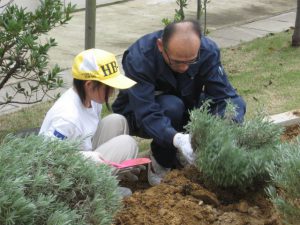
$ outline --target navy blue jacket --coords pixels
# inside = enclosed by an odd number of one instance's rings
[[[169,118],[164,115],[159,106],[155,101],[155,93],[160,92],[178,96],[183,100],[187,109],[191,109],[195,107],[199,106],[200,95],[206,99],[210,99],[214,102],[213,107],[223,104],[226,99],[238,97],[236,92],[229,82],[226,74],[220,62],[220,51],[216,44],[208,38],[204,37],[201,38],[200,55],[200,59],[198,63],[191,65],[185,73],[178,76],[173,72],[165,61],[156,44],[157,39],[162,37],[162,31],[158,31],[144,36],[135,42],[123,55],[122,64],[126,75],[138,83],[128,90],[120,90],[118,97],[112,106],[114,112],[125,115],[130,112],[134,113],[136,120],[137,126],[142,128],[147,134],[157,142],[168,145],[172,144],[173,138],[177,132],[171,125]],[[246,108],[242,105],[241,108]]]

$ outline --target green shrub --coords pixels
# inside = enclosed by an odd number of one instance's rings
[[[281,144],[278,150],[278,154],[277,161],[271,164],[268,169],[272,181],[275,186],[271,186],[266,189],[272,201],[282,215],[284,220],[288,224],[299,224],[300,218],[300,137],[294,142]],[[276,188],[279,192],[277,194]]]
[[[196,165],[202,173],[207,181],[219,187],[234,187],[243,190],[254,185],[254,182],[263,181],[269,176],[266,168],[268,163],[274,161],[274,150],[280,141],[280,136],[282,129],[278,126],[267,121],[263,120],[263,116],[257,116],[253,119],[245,122],[241,125],[235,124],[229,119],[223,119],[219,117],[211,115],[208,111],[207,107],[202,107],[191,112],[191,120],[186,129],[192,134],[192,146],[196,154]]]
[[[0,106],[4,107],[14,103],[21,104],[31,104],[40,102],[46,97],[51,97],[55,98],[59,96],[49,92],[63,86],[63,80],[61,76],[62,69],[57,64],[49,70],[49,50],[57,45],[57,43],[54,38],[46,38],[46,36],[53,28],[66,24],[71,18],[71,13],[75,11],[75,6],[70,3],[65,6],[61,0],[40,0],[38,6],[35,11],[30,11],[26,8],[21,7],[14,3],[14,1],[8,1],[13,4],[6,4],[1,1],[0,7],[5,9],[0,14],[0,93],[1,97],[0,102]]]
[[[24,138],[20,138],[8,135],[0,145],[0,225],[25,225],[34,224],[38,225],[71,224],[81,225],[88,224],[111,224],[113,217],[120,206],[121,199],[117,191],[117,180],[111,174],[110,168],[105,165],[96,165],[82,158],[78,153],[78,143],[65,141],[53,140],[46,140],[42,137],[36,136],[31,136]]]
[[[178,22],[184,20],[185,18],[184,8],[187,8],[188,2],[187,4],[187,0],[176,0],[176,3],[179,7],[179,9],[175,9],[175,12],[173,21],[168,18],[164,18],[162,19],[162,23],[166,26],[171,23],[174,22]]]

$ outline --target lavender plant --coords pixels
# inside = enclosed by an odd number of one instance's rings
[[[267,169],[267,164],[275,160],[273,153],[280,141],[280,136],[282,132],[282,128],[265,120],[262,116],[254,118],[240,125],[235,123],[229,117],[233,115],[232,108],[226,113],[224,118],[211,115],[206,104],[202,108],[192,111],[187,129],[192,135],[192,146],[196,154],[196,165],[202,173],[207,181],[221,187],[234,187],[241,190],[245,190],[253,185],[257,181],[265,181],[268,177]]]
[[[111,170],[105,165],[101,165],[97,166],[93,163],[82,158],[78,153],[78,149],[79,143],[73,142],[54,140],[44,140],[43,137],[35,136],[29,136],[23,139],[11,136],[7,136],[0,146],[0,224],[11,225],[16,224],[49,225],[60,224],[69,225],[111,224],[115,214],[120,207],[121,198],[117,190],[117,180],[111,174]]]
[[[268,170],[271,178],[272,184],[266,190],[270,197],[272,201],[281,214],[284,222],[287,224],[299,224],[300,218],[300,137],[293,142],[289,143],[284,143],[279,146],[277,154],[277,161],[269,165]]]

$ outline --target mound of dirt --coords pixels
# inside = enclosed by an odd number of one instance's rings
[[[262,184],[257,184],[253,191],[250,190],[245,193],[237,193],[236,190],[221,190],[206,186],[201,178],[202,177],[198,170],[194,167],[190,166],[180,170],[173,170],[168,174],[160,185],[154,187],[150,187],[147,180],[147,171],[143,171],[139,176],[139,181],[134,183],[126,182],[122,182],[121,185],[131,188],[134,192],[133,196],[128,197],[123,200],[124,207],[115,218],[115,225],[282,225],[278,214],[266,195]],[[285,133],[282,136],[282,141],[290,141],[300,134],[300,125],[293,125],[285,129]]]
[[[232,190],[213,190],[208,187],[204,187],[201,180],[201,175],[195,167],[188,167],[181,170],[173,170],[168,174],[160,185],[153,187],[149,187],[146,177],[146,170],[141,174],[139,182],[132,184],[128,183],[123,185],[131,187],[134,192],[132,196],[125,198],[123,202],[124,206],[117,216],[115,221],[115,225],[160,225],[164,224],[169,225],[242,225],[277,225],[281,224],[278,216],[275,210],[265,194],[263,189],[259,189],[245,193],[236,193]]]

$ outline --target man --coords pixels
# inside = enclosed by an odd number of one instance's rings
[[[122,114],[127,118],[130,128],[130,134],[153,139],[151,144],[152,162],[151,167],[148,171],[148,180],[151,185],[157,185],[169,170],[178,166],[177,152],[181,153],[190,164],[193,160],[193,151],[191,147],[189,134],[184,134],[184,127],[189,119],[189,110],[200,107],[204,100],[210,100],[210,110],[212,114],[223,116],[227,100],[231,101],[237,108],[236,117],[232,119],[237,123],[242,123],[246,108],[245,103],[229,82],[220,60],[220,52],[216,44],[211,40],[201,35],[201,30],[197,21],[187,20],[170,24],[162,31],[158,31],[144,36],[135,42],[124,54],[122,64],[126,75],[137,82],[135,86],[127,90],[121,90],[116,100],[112,106],[114,112]]]

